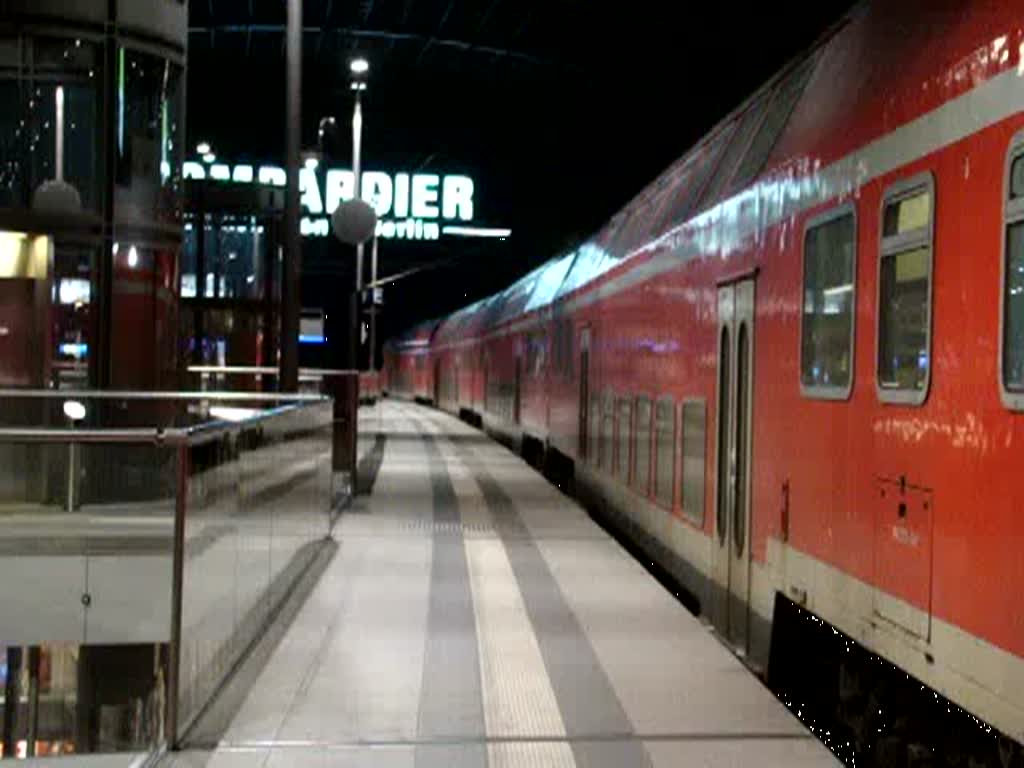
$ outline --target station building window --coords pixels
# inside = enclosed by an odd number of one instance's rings
[[[847,205],[813,219],[807,226],[804,241],[801,342],[801,390],[805,396],[845,400],[851,392],[854,350],[854,322],[856,298],[856,223],[853,205]]]
[[[702,399],[687,399],[682,406],[682,492],[683,512],[687,517],[698,525],[702,525],[704,520],[706,461],[706,401]]]
[[[656,447],[655,496],[659,504],[667,508],[671,508],[673,503],[675,456],[675,407],[671,397],[658,400],[655,410],[655,443]]]
[[[636,422],[634,434],[635,439],[634,452],[634,463],[633,484],[637,491],[644,496],[648,496],[650,484],[650,464],[652,407],[650,399],[644,396],[636,398]]]
[[[931,314],[934,188],[933,180],[929,174],[900,184],[889,190],[884,198],[879,270],[879,299],[877,380],[879,397],[884,402],[922,405],[927,396],[931,366]]]

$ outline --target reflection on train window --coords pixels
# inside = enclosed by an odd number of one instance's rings
[[[1024,391],[1024,221],[1018,221],[1008,226],[1007,238],[1006,291],[1006,314],[1004,326],[1004,381],[1007,389],[1015,391]]]
[[[674,439],[675,425],[675,408],[672,400],[667,398],[657,401],[655,412],[656,429],[655,442],[656,457],[655,480],[655,493],[657,501],[663,506],[671,508],[673,501],[674,475],[675,461],[675,443]]]
[[[1003,335],[1003,383],[1006,390],[1015,393],[1024,393],[1024,154],[1021,147],[1017,147],[1018,155],[1011,164],[1009,199],[1006,214],[1006,240]]]
[[[852,382],[855,293],[855,245],[856,231],[854,214],[852,210],[831,217],[806,229],[804,252],[803,317],[801,335],[801,382],[807,394],[827,397],[847,395]]]
[[[618,404],[617,442],[618,446],[615,474],[622,480],[628,480],[628,475],[630,464],[630,454],[631,442],[630,438],[631,426],[632,405],[630,399],[622,398]]]
[[[931,240],[932,188],[922,184],[908,193],[902,193],[885,203],[879,282],[878,382],[882,400],[892,402],[922,403],[930,372],[930,318],[932,245]]]
[[[650,447],[652,408],[650,399],[641,395],[636,401],[636,417],[634,455],[634,467],[633,484],[637,491],[644,496],[649,495],[650,467]]]
[[[703,525],[704,517],[706,461],[706,401],[701,398],[684,401],[682,408],[682,482],[683,512],[690,519],[699,525]]]

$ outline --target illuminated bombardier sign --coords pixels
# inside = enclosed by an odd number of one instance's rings
[[[460,175],[415,174],[366,171],[361,177],[361,196],[374,207],[378,217],[376,235],[385,239],[422,240],[433,241],[445,236],[508,238],[512,230],[471,226],[475,216],[474,201],[475,186],[471,177]],[[324,237],[330,233],[329,217],[340,203],[355,197],[355,179],[352,170],[333,169],[318,173],[316,161],[309,161],[299,172],[301,203],[305,214],[300,223],[303,236]],[[184,178],[201,179],[207,178],[238,183],[260,183],[283,187],[287,181],[284,169],[276,166],[229,165],[217,163],[186,162],[183,168]]]

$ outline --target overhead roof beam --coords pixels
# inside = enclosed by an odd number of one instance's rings
[[[313,25],[304,27],[303,32],[308,35],[317,35],[327,32],[335,32],[341,35],[359,39],[377,39],[386,41],[418,43],[476,53],[515,60],[541,67],[556,68],[583,75],[587,70],[577,64],[541,57],[516,49],[479,45],[465,40],[430,37],[421,34],[383,30],[359,29]],[[190,27],[189,35],[212,35],[216,32],[243,34],[258,33],[283,35],[284,26],[272,24],[227,24],[223,25],[197,26]]]
[[[491,17],[497,8],[501,1],[502,0],[492,0],[483,15],[481,16],[480,21],[477,27],[477,35],[481,34],[486,27]]]
[[[442,31],[454,7],[456,0],[450,0],[439,22],[435,36],[432,36],[425,41],[416,60],[415,65],[418,66],[425,55],[430,48],[435,42],[436,38]]]

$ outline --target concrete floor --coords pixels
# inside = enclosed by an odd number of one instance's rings
[[[704,627],[578,507],[507,450],[448,415],[408,404],[385,401],[363,425],[380,429],[380,437],[361,446],[365,463],[372,465],[371,449],[383,453],[372,495],[360,497],[336,527],[337,553],[277,644],[226,728],[195,748],[164,759],[164,766],[372,766],[397,767],[556,766],[598,768],[704,766],[836,766],[834,758]]]

